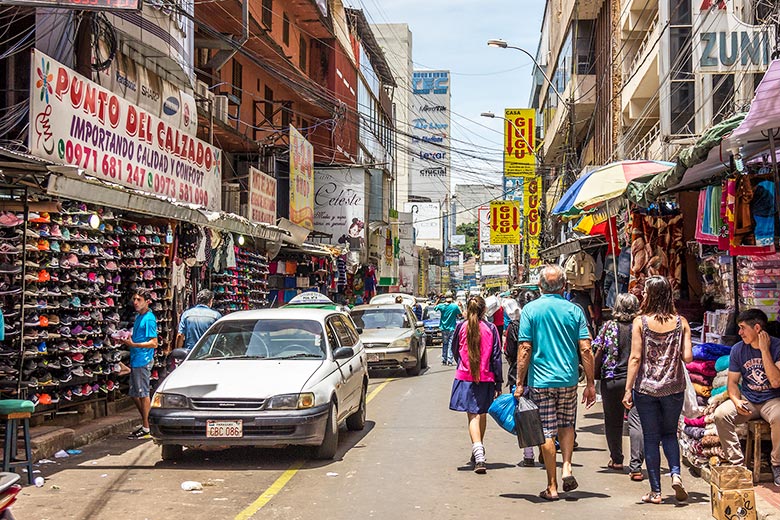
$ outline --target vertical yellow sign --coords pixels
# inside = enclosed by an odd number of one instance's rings
[[[509,109],[505,110],[504,153],[504,171],[506,177],[525,177],[535,175],[536,158],[534,153],[535,143],[536,113],[534,109]]]
[[[290,221],[311,230],[314,228],[313,222],[314,212],[314,181],[313,158],[313,147],[304,136],[291,125],[289,131],[290,148],[289,153],[290,175],[290,203],[289,211]]]
[[[520,205],[518,201],[503,200],[499,201],[492,201],[490,204],[490,245],[512,245],[519,244],[520,236]]]
[[[540,215],[539,211],[541,199],[541,176],[534,176],[536,177],[525,178],[523,182],[524,189],[523,192],[524,198],[523,203],[524,215],[525,244],[527,255],[529,268],[537,267],[541,265],[541,260],[539,254],[540,245],[541,223]]]

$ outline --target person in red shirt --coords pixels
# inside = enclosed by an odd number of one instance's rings
[[[499,337],[503,337],[504,323],[504,312],[501,306],[499,306],[497,311],[492,315],[492,321],[498,330]]]

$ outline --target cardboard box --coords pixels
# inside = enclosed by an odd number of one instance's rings
[[[722,490],[712,483],[711,488],[711,496],[712,516],[717,520],[757,520],[757,515],[755,499],[755,495],[753,489],[727,490]]]
[[[753,490],[752,473],[744,467],[740,466],[733,466],[727,465],[725,466],[716,466],[711,468],[710,483],[722,490]]]

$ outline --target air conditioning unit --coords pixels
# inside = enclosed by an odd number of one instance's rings
[[[241,187],[239,183],[225,183],[223,186],[223,195],[222,199],[223,203],[223,210],[229,213],[240,214],[241,208],[240,199],[241,191]]]
[[[196,80],[196,89],[195,89],[197,96],[202,98],[206,98],[210,92],[208,84],[200,80]]]
[[[222,121],[227,124],[230,124],[228,108],[228,100],[227,96],[221,95],[217,95],[214,99],[214,113],[216,118]]]

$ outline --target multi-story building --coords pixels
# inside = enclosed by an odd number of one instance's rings
[[[530,104],[539,111],[539,136],[544,138],[540,153],[546,174],[545,187],[570,185],[585,166],[602,164],[621,159],[674,159],[682,146],[690,144],[710,126],[745,106],[750,100],[774,49],[773,27],[770,22],[773,2],[677,0],[609,0],[590,2],[571,0],[547,0],[536,60],[544,71],[534,68]]]
[[[456,184],[450,212],[455,215],[455,229],[462,224],[476,223],[479,219],[478,210],[479,206],[489,206],[491,200],[502,200],[503,190],[501,184]]]

